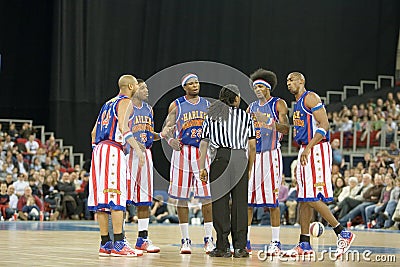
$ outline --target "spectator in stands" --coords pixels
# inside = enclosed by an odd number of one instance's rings
[[[39,158],[40,163],[43,164],[46,162],[46,156],[45,149],[43,147],[39,147],[37,151],[35,156],[33,156],[32,161],[33,161],[37,158]]]
[[[41,200],[36,196],[32,195],[32,191],[29,185],[27,186],[26,186],[24,190],[24,194],[19,198],[17,206],[19,217],[20,219],[25,221],[29,219],[28,217],[30,215],[25,213],[23,209],[27,204],[33,204],[37,206],[39,210],[39,211],[43,211],[43,208]],[[30,198],[33,197],[34,201],[34,203],[28,203],[28,199]],[[28,205],[31,206],[33,205]]]
[[[331,205],[334,205],[338,203],[338,198],[342,191],[345,186],[346,186],[345,181],[342,177],[338,177],[335,181],[334,186],[333,197],[334,199]]]
[[[77,211],[78,204],[77,201],[77,194],[75,191],[75,185],[70,179],[70,175],[68,172],[64,172],[62,176],[61,180],[58,184],[58,189],[59,189],[62,196],[62,203],[61,201],[62,210],[64,217],[69,218],[75,220],[79,220],[79,217]]]
[[[367,116],[368,112],[363,103],[361,103],[358,107],[358,118],[362,118],[366,116]]]
[[[369,168],[371,161],[371,154],[367,152],[367,153],[364,154],[364,158],[362,162],[364,167],[365,168]]]
[[[7,174],[5,178],[5,183],[7,184],[7,188],[14,183],[14,179],[13,181],[12,176],[11,174]]]
[[[48,175],[45,180],[45,181],[42,186],[44,199],[44,204],[47,210],[48,211],[53,209],[53,212],[61,210],[61,196],[58,189],[58,181],[54,179],[51,175]]]
[[[361,131],[361,126],[360,119],[356,116],[352,116],[352,120],[353,130],[360,131]]]
[[[375,220],[379,213],[384,211],[388,202],[390,198],[391,192],[394,186],[394,182],[393,178],[389,175],[386,175],[384,181],[385,185],[381,192],[380,197],[378,203],[369,206],[365,208],[365,212],[366,220],[364,223],[365,227],[367,226],[367,222],[371,220]],[[376,224],[374,228],[382,228],[384,222],[381,220],[377,220]]]
[[[339,128],[341,125],[341,118],[339,117],[337,112],[333,112],[332,115],[332,123],[333,125],[332,132],[337,132]]]
[[[15,189],[13,185],[11,185],[13,184],[9,185],[7,189],[7,193],[10,197],[10,203],[9,201],[10,207],[14,213],[17,212],[18,197],[17,196],[15,193]]]
[[[18,130],[17,132],[15,123],[11,123],[8,131],[8,135],[10,136],[12,141],[15,141],[18,136]]]
[[[88,188],[89,180],[89,173],[86,173],[85,169],[80,171],[79,176],[80,185],[78,189],[76,191],[78,194],[79,198],[82,202],[82,206],[83,210],[82,212],[85,219],[88,220],[91,218],[91,214],[87,207],[89,190]],[[128,210],[129,214],[127,222],[128,221],[137,213],[132,211],[132,207],[130,207],[126,209]],[[134,215],[130,214],[134,213]],[[136,217],[136,221],[137,223],[137,219]]]
[[[168,217],[169,213],[168,212],[167,206],[164,202],[163,196],[162,195],[158,195],[154,197],[153,203],[151,207],[150,217],[150,221],[152,222],[157,221],[155,222],[161,223],[165,221]]]
[[[7,185],[5,182],[1,182],[0,187],[0,214],[4,220],[7,220],[11,218],[14,213],[14,212],[10,207],[10,197],[7,193]]]
[[[355,196],[351,195],[345,198],[337,204],[337,206],[333,209],[334,213],[336,213],[340,212],[338,216],[338,220],[339,219],[343,217],[347,214],[349,213],[349,211],[361,204],[364,200],[364,194],[373,186],[372,181],[371,175],[367,173],[363,174],[362,181],[361,185],[357,186],[357,192]]]
[[[31,196],[27,198],[27,201],[25,206],[23,206],[22,211],[23,215],[28,219],[26,220],[31,220],[36,221],[34,220],[39,220],[40,212],[41,212],[39,207],[37,206],[35,202],[35,198],[32,196]],[[22,216],[21,219],[23,218]]]
[[[24,122],[20,131],[19,136],[22,138],[27,139],[31,136],[30,135],[34,133],[34,132],[31,125],[30,124],[25,122],[25,124]]]
[[[383,186],[384,188],[382,176],[378,174],[376,174],[374,178],[374,185],[365,192],[363,196],[364,200],[347,214],[341,218],[340,217],[339,221],[342,226],[346,226],[347,222],[353,220],[356,216],[361,215],[364,223],[366,224],[367,220],[365,212],[365,208],[371,205],[378,203]]]
[[[385,109],[384,102],[382,98],[377,98],[376,103],[375,109],[376,113],[383,111],[385,111]]]
[[[62,168],[68,169],[71,168],[71,163],[70,165],[69,159],[66,158],[64,154],[65,153],[61,153],[59,156],[59,162]]]
[[[385,145],[387,145],[394,140],[394,136],[396,132],[396,128],[397,126],[395,121],[394,123],[392,116],[388,116],[380,131],[378,131],[375,137],[376,140],[380,140],[380,139],[382,135],[385,136],[386,134]]]
[[[24,161],[23,155],[20,152],[18,155],[17,153],[16,159],[17,159],[15,164],[14,165],[18,170],[19,174],[20,173],[28,174],[29,168],[29,167],[28,163]]]
[[[357,119],[359,116],[359,112],[358,107],[355,103],[353,106],[352,104],[351,112],[351,116],[354,117],[354,115]]]
[[[0,179],[5,179],[6,177],[9,173],[7,172],[8,164],[4,162],[3,163],[1,166],[0,171]]]
[[[11,149],[12,149],[15,143],[11,140],[11,136],[7,134],[5,137],[5,141],[4,139],[2,150],[5,152],[6,152]]]
[[[29,186],[29,184],[27,180],[27,175],[23,173],[19,173],[17,177],[17,181],[14,182],[13,185],[15,189],[15,192],[18,197],[21,197],[24,193],[25,188],[28,186]]]
[[[336,206],[346,198],[348,197],[353,198],[355,198],[360,188],[358,186],[358,180],[355,176],[349,178],[348,185],[343,187],[340,193],[337,198]]]
[[[336,139],[333,139],[331,143],[332,151],[332,164],[339,166],[339,169],[343,167],[345,162],[344,159],[342,152],[340,149],[340,143],[339,139],[335,138]]]
[[[350,138],[352,137],[353,133],[353,121],[349,119],[349,117],[348,116],[344,116],[342,119],[342,121],[341,125],[338,130],[343,132],[344,140],[344,147],[349,147],[350,145]]]
[[[392,219],[394,212],[399,201],[400,195],[400,177],[395,178],[395,186],[391,193],[390,198],[387,204],[384,212],[379,214],[382,220],[384,220],[384,226],[383,224],[384,229],[387,229],[391,227],[394,223]]]
[[[58,145],[56,141],[54,136],[52,134],[47,141],[46,141],[45,147],[46,146],[47,155],[51,157],[51,158],[53,157],[55,153],[58,148]]]
[[[43,167],[47,170],[53,171],[54,170],[54,166],[51,160],[51,157],[47,156],[45,160],[45,164],[44,162]]]
[[[39,148],[39,144],[35,139],[35,138],[34,134],[30,134],[28,140],[25,144],[26,150],[27,155],[31,157],[28,158],[31,159],[35,154],[36,156],[37,151]]]
[[[338,115],[341,119],[346,118],[344,117],[349,117],[351,116],[351,112],[348,108],[347,105],[343,105],[343,106]]]
[[[42,165],[38,157],[35,157],[32,162],[30,166],[30,169],[32,169],[36,171],[40,171],[38,170],[42,169]]]
[[[31,187],[32,191],[32,195],[36,195],[37,196],[40,198],[42,197],[42,192],[36,184],[36,181],[34,177],[29,177],[28,180],[29,186]]]

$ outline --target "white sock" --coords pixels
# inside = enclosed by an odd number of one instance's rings
[[[179,224],[181,232],[182,238],[185,239],[189,239],[189,236],[188,223],[182,223],[184,224]]]
[[[280,226],[279,228],[279,226],[277,227],[271,227],[272,233],[272,241],[279,241]]]
[[[251,225],[248,226],[247,240],[250,240],[250,235]]]
[[[146,219],[138,219],[138,232],[148,230],[149,220],[149,218],[144,218]]]
[[[212,234],[213,222],[205,222],[204,225],[205,237],[212,237]]]

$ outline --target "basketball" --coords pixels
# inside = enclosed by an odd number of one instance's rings
[[[322,223],[318,222],[314,222],[310,224],[310,234],[315,237],[320,237],[324,232],[324,225]]]

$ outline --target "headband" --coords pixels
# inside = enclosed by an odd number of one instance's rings
[[[265,86],[266,87],[271,90],[271,85],[267,82],[266,81],[261,79],[258,79],[253,82],[253,86],[254,88],[257,84],[261,84]]]
[[[182,78],[182,82],[181,84],[183,88],[184,86],[189,79],[196,78],[194,79],[198,80],[198,76],[194,74],[193,74],[189,73],[191,74],[187,74]]]

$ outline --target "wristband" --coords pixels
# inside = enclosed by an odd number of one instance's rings
[[[158,134],[160,138],[160,139],[164,139],[164,135],[163,137],[161,132],[159,133]]]
[[[174,138],[169,138],[167,142],[168,142],[169,145],[172,145],[170,143],[173,139]]]
[[[127,140],[132,137],[133,137],[133,136],[132,132],[128,131],[127,132],[123,134],[123,139],[124,137],[125,142],[127,142]]]
[[[316,133],[320,133],[323,137],[325,137],[327,133],[325,130],[326,129],[321,128],[317,128],[316,131]]]

